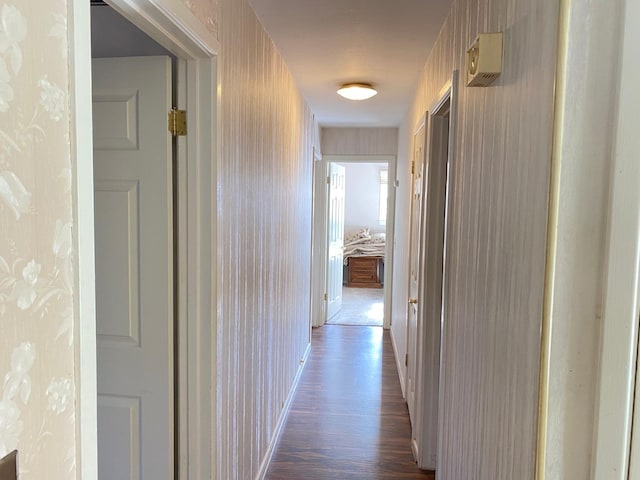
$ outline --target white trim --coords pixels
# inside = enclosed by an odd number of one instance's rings
[[[394,239],[395,222],[396,189],[394,183],[390,183],[388,194],[386,235],[384,269],[384,312],[383,329],[390,329],[391,325],[392,305],[392,291],[394,254],[393,242],[387,239]],[[389,178],[396,179],[397,165],[397,157],[393,155],[324,155],[323,160],[327,166],[330,163],[388,163]]]
[[[443,264],[442,297],[441,327],[440,336],[440,357],[439,394],[438,405],[443,405],[446,400],[444,374],[446,367],[444,351],[446,347],[445,330],[445,321],[447,316],[446,297],[449,284],[449,278],[448,271],[451,260],[447,257],[448,238],[455,199],[452,194],[452,180],[455,176],[456,162],[456,138],[458,110],[457,108],[460,82],[458,70],[454,70],[452,74],[451,85],[444,88],[450,88],[449,99],[450,103],[448,159],[448,165],[445,207],[445,226],[443,242]],[[444,434],[444,424],[442,415],[438,415],[438,445],[440,445]],[[442,465],[441,450],[438,446],[437,464]]]
[[[255,479],[258,480],[265,480],[270,464],[283,431],[287,417],[301,378],[305,366],[311,351],[311,343],[309,343],[306,349],[284,405],[274,429],[274,431],[266,451]]]
[[[75,255],[74,336],[76,411],[76,480],[97,479],[97,409],[95,299],[95,262],[93,216],[94,209],[93,196],[93,167],[91,70],[90,31],[90,5],[87,1],[68,2],[70,99],[70,142],[73,174],[73,239]]]
[[[640,2],[636,0],[627,0],[624,20],[619,103],[614,159],[608,254],[608,259],[605,267],[606,289],[603,314],[603,337],[596,434],[593,478],[604,478],[612,480],[638,478],[639,420],[640,397],[637,384],[640,378],[636,369],[640,293],[640,143],[637,133],[637,109],[640,104],[640,94],[637,87],[640,82],[640,69],[637,64],[637,46],[640,41],[640,34],[635,24],[640,13]]]
[[[327,261],[326,256],[327,246],[326,242],[327,202],[326,164],[323,160],[322,155],[318,148],[314,146],[313,153],[313,181],[312,204],[312,245],[311,282],[310,323],[311,327],[319,327],[325,324],[327,313],[327,301],[323,298],[326,291],[326,283]]]
[[[452,98],[453,89],[453,85],[455,85],[455,80],[457,77],[457,71],[453,71],[452,75],[452,79],[448,80],[441,89],[437,96],[430,106],[428,110],[428,117],[438,116],[438,112],[446,102]]]
[[[219,125],[216,120],[218,115],[217,88],[219,81],[216,57],[209,60],[189,62],[191,87],[187,91],[194,91],[197,83],[197,93],[188,98],[188,121],[199,130],[188,137],[188,151],[194,152],[197,160],[189,170],[188,185],[190,196],[189,222],[190,255],[187,259],[190,272],[190,283],[197,288],[197,300],[191,303],[189,311],[190,324],[189,334],[188,359],[190,384],[189,391],[190,398],[189,411],[197,413],[189,417],[189,426],[191,434],[190,453],[197,450],[200,457],[199,467],[190,454],[190,465],[195,465],[187,478],[191,480],[197,480],[214,477],[215,453],[214,449],[216,400],[215,391],[216,353],[216,302],[214,296],[217,272],[215,252],[217,248],[216,235],[216,193],[218,133]]]
[[[392,155],[327,155],[329,154],[323,156],[323,159],[328,163],[386,163],[390,164],[396,161],[396,156]]]
[[[181,281],[187,281],[187,290],[180,290],[178,301],[187,320],[181,322],[180,350],[178,359],[181,438],[178,457],[181,478],[191,480],[213,478],[214,464],[214,426],[215,398],[213,384],[215,370],[215,258],[212,253],[216,251],[215,219],[215,166],[218,152],[217,93],[218,78],[215,54],[220,50],[215,38],[179,0],[106,0],[109,4],[171,52],[186,60],[186,74],[189,135],[186,140],[187,155],[179,170],[184,174],[185,195],[179,195],[178,211],[183,213],[186,221],[179,233],[185,248],[179,260],[183,268],[177,270]],[[78,479],[92,480],[97,478],[97,443],[95,337],[95,300],[93,292],[95,285],[93,227],[93,189],[90,74],[91,70],[89,2],[70,2],[69,20],[71,37],[70,49],[72,153],[76,170],[74,190],[75,197],[78,287],[76,316],[79,320],[75,327],[78,389],[77,419],[78,445],[77,451]]]
[[[212,57],[220,52],[220,44],[213,34],[202,24],[181,0],[104,0],[112,7],[162,46],[177,56],[187,59],[205,58]]]
[[[426,250],[420,252],[420,284],[418,292],[419,317],[417,325],[417,336],[416,355],[419,360],[416,366],[416,379],[414,407],[415,415],[412,437],[412,448],[419,467],[426,469],[436,469],[438,449],[441,435],[438,407],[443,401],[442,332],[445,316],[446,274],[447,264],[446,260],[448,223],[450,216],[451,189],[450,191],[451,171],[454,160],[456,119],[455,102],[457,94],[458,72],[453,70],[451,79],[445,83],[425,115],[427,122],[425,134],[425,161],[432,172],[434,141],[434,117],[442,117],[442,108],[449,102],[448,112],[449,116],[447,139],[447,157],[443,172],[445,185],[437,188],[444,188],[443,205],[445,209],[442,228],[443,237],[440,316],[438,324],[430,328],[426,322],[428,299],[427,263],[430,253]],[[422,213],[423,217],[420,235],[423,244],[429,244],[429,210],[427,206],[431,190],[429,185],[425,182]],[[425,365],[433,365],[436,358],[439,358],[438,389],[438,397],[429,404],[426,400],[432,395],[433,383],[429,385]],[[436,414],[435,426],[425,413]],[[425,348],[429,344],[438,345],[437,350]],[[432,435],[437,435],[435,441]],[[429,178],[424,179],[429,183]]]
[[[569,27],[571,0],[559,0],[558,40],[554,92],[553,131],[549,185],[549,199],[547,229],[547,240],[543,310],[541,325],[539,382],[535,479],[542,480],[546,479],[547,459],[547,440],[549,416],[549,395],[551,376],[550,369],[551,365],[552,341],[551,335],[558,242],[558,233],[557,229],[559,213],[564,127],[564,108],[566,101],[566,92],[567,62],[569,43]]]
[[[426,112],[422,114],[416,125],[412,134],[415,138],[415,136],[421,129],[425,128],[428,115],[428,111],[426,111]],[[412,154],[412,159],[413,157],[413,152]]]
[[[399,353],[399,351],[395,337],[394,330],[390,328],[390,336],[395,358],[396,366],[401,387],[402,395],[405,400],[406,398],[406,391],[405,393],[406,386],[405,373],[406,369],[401,360]]]
[[[214,123],[216,116],[216,102],[213,91],[208,86],[217,84],[216,60],[212,59],[201,61],[186,61],[186,97],[178,100],[178,107],[186,107],[187,115],[188,135],[179,140],[178,171],[177,183],[178,187],[178,268],[177,272],[179,316],[178,328],[179,436],[179,461],[181,478],[190,479],[211,478],[213,465],[212,454],[213,430],[215,356],[214,299],[212,295],[215,278],[215,266],[213,252],[215,245],[215,196],[212,182],[215,174],[215,146]]]
[[[188,290],[190,286],[188,282],[187,261],[189,249],[187,232],[188,228],[187,187],[187,137],[177,137],[176,142],[176,158],[175,177],[173,181],[176,196],[174,218],[177,240],[174,246],[174,251],[176,258],[174,291],[176,296],[175,309],[177,317],[175,324],[175,333],[177,337],[177,367],[178,371],[176,377],[177,397],[174,403],[178,419],[188,418],[188,370],[180,354],[188,349],[187,335],[188,303],[181,300],[188,299]],[[187,103],[187,66],[184,59],[177,58],[174,91],[174,107],[188,110]],[[189,445],[188,433],[190,425],[186,422],[177,422],[178,446]],[[188,468],[188,457],[184,455],[185,451],[181,447],[178,462],[179,478],[187,478]]]

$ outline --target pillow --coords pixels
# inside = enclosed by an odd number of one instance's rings
[[[344,236],[344,243],[350,243],[360,239],[366,239],[371,238],[370,232],[369,228],[364,227],[359,230],[360,231],[350,233]]]

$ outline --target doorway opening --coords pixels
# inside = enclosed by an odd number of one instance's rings
[[[198,479],[212,476],[212,460],[214,395],[215,349],[211,291],[215,291],[213,254],[216,250],[214,233],[216,137],[217,40],[182,2],[169,1],[160,6],[149,0],[91,0],[91,5],[106,3],[145,34],[163,51],[155,52],[166,56],[156,63],[167,82],[182,85],[175,96],[168,88],[163,94],[152,95],[163,108],[154,114],[158,124],[153,129],[164,132],[168,153],[163,175],[173,180],[164,183],[166,209],[161,198],[157,208],[146,208],[153,216],[161,212],[169,226],[162,242],[142,241],[147,216],[143,206],[149,184],[126,174],[94,181],[93,150],[131,150],[142,142],[144,123],[132,120],[141,110],[143,92],[135,88],[118,86],[111,78],[125,69],[102,64],[92,80],[90,1],[69,3],[72,149],[74,155],[75,237],[79,274],[76,312],[79,403],[76,410],[80,443],[78,453],[79,477],[90,479],[97,478],[101,457],[113,463],[112,477],[159,478],[143,469],[158,457],[147,450],[161,437],[168,445],[169,468],[164,469],[163,478]],[[98,398],[97,383],[105,367],[125,375],[114,375],[121,381],[136,376],[121,363],[127,355],[113,355],[109,361],[96,363],[97,351],[106,346],[140,356],[145,347],[155,343],[144,338],[148,331],[136,319],[145,287],[137,279],[143,256],[153,249],[162,249],[169,274],[162,278],[164,298],[156,303],[168,305],[167,321],[172,332],[164,346],[167,386],[164,403],[173,403],[173,409],[160,408],[169,425],[164,435],[142,434],[134,428],[146,422],[154,430],[154,420],[146,421],[149,403],[126,394],[108,394]],[[95,284],[109,280],[109,275],[126,279],[122,284],[110,281],[122,303],[98,297],[98,311],[118,310],[120,321],[107,325],[96,325]],[[192,128],[188,136],[166,141],[168,105],[186,109],[187,122]],[[97,452],[100,415],[113,433],[130,433],[119,443],[111,442],[111,453]],[[101,249],[102,263],[106,263],[106,239],[118,236],[120,253],[111,265],[94,267],[94,251]],[[98,222],[96,217],[114,214],[117,228],[109,229],[110,221]],[[103,81],[98,99],[92,97],[91,85]],[[119,115],[130,120],[112,123],[109,118]],[[157,378],[155,365],[143,370]],[[94,204],[94,185],[101,196]],[[178,153],[176,163],[171,160],[174,148]],[[134,60],[123,58],[123,63],[136,64]],[[138,173],[148,173],[137,165]],[[121,456],[127,460],[116,465]]]
[[[444,346],[443,333],[447,318],[445,299],[446,285],[446,269],[447,219],[452,203],[449,184],[452,175],[455,122],[455,106],[457,75],[455,71],[451,80],[436,99],[426,116],[426,138],[424,153],[424,179],[421,184],[422,191],[421,226],[418,236],[418,282],[415,306],[417,306],[414,351],[407,351],[416,358],[412,369],[408,369],[408,377],[412,375],[412,382],[415,387],[414,404],[412,415],[412,448],[418,465],[425,470],[437,470],[438,458],[442,426],[439,415],[439,405],[443,396],[442,384],[444,368],[441,361]]]
[[[388,180],[396,178],[396,157],[388,155],[321,155],[316,153],[314,165],[312,256],[312,291],[311,327],[319,327],[327,323],[341,323],[338,314],[342,309],[343,293],[347,300],[344,325],[381,325],[386,329],[390,328],[392,266],[393,262],[393,241],[386,241],[393,238],[395,210],[395,185]],[[356,211],[355,216],[345,224],[345,200],[350,196],[355,198],[354,206],[349,205],[347,212]],[[369,181],[360,181],[359,175],[368,176]],[[351,172],[352,182],[346,177],[348,168]],[[356,302],[365,305],[364,309],[357,306]],[[350,312],[349,303],[354,306]],[[360,184],[366,185],[365,191]]]
[[[178,59],[105,3],[91,2],[92,68],[96,282],[98,469],[99,478],[106,480],[130,477],[135,472],[143,478],[158,478],[173,471],[172,478],[178,478],[179,438],[179,406],[177,364],[178,301],[176,287],[177,212],[175,208],[178,143],[166,129],[166,115],[177,103],[177,80]]]
[[[329,233],[330,250],[328,262],[332,261],[332,226],[340,223],[342,255],[341,261],[335,273],[337,278],[329,277],[336,284],[328,286],[330,310],[326,324],[339,325],[358,325],[382,327],[384,318],[384,272],[387,230],[388,190],[388,162],[332,162],[329,166],[331,173],[339,166],[344,173],[344,203],[342,212],[336,211],[330,202]],[[336,290],[341,300],[336,309],[330,307],[337,303],[334,295]],[[328,187],[333,193],[333,183]],[[330,199],[334,199],[336,195],[330,194]],[[343,218],[336,218],[341,212]],[[333,268],[330,262],[329,271]]]

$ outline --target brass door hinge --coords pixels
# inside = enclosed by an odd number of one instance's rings
[[[173,136],[184,136],[187,134],[186,115],[186,110],[179,110],[174,107],[168,114],[168,129]]]
[[[326,293],[324,293],[324,301],[328,301],[328,294]]]
[[[411,174],[414,175],[415,173],[415,161],[412,161],[411,164]]]
[[[407,352],[405,355],[405,366],[408,366],[408,362],[409,356]]]
[[[328,176],[326,178],[326,183],[329,185],[331,182],[331,178],[332,177]]]

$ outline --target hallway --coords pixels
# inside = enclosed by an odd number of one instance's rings
[[[304,370],[281,437],[266,478],[270,480],[281,480],[307,478],[311,480],[340,479],[394,480],[411,479],[435,480],[434,475],[423,472],[416,467],[410,448],[410,425],[406,406],[401,393],[389,333],[378,327],[346,326],[327,325],[312,331],[312,350]]]

